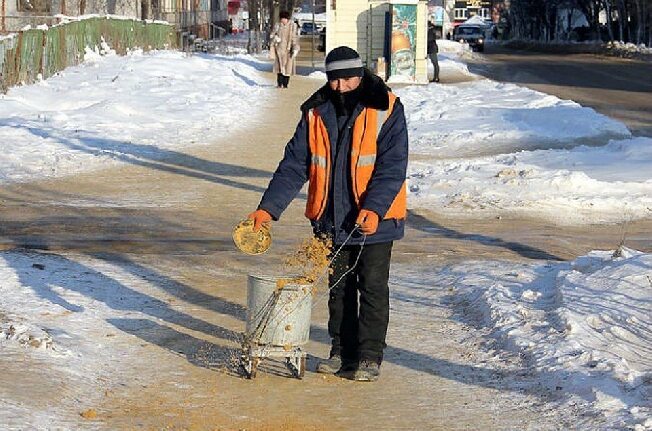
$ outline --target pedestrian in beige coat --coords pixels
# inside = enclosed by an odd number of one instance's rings
[[[296,24],[289,20],[290,14],[285,11],[281,11],[279,15],[280,21],[274,28],[270,36],[270,55],[274,62],[273,72],[277,73],[277,84],[278,88],[287,88],[289,83],[290,76],[296,74],[296,67],[295,60],[299,51],[298,28]]]

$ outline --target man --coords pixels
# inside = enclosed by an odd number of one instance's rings
[[[376,381],[379,376],[389,318],[389,301],[388,278],[393,241],[403,237],[406,212],[406,175],[408,152],[408,140],[403,105],[382,80],[364,68],[358,52],[342,45],[326,55],[325,66],[328,82],[301,105],[302,116],[294,135],[286,146],[284,155],[256,211],[247,216],[254,221],[254,229],[278,219],[307,180],[309,185],[305,215],[310,219],[315,233],[329,235],[333,241],[333,253],[339,252],[331,265],[328,328],[332,341],[330,357],[318,365],[318,372],[333,373],[359,381]]]
[[[436,41],[437,39],[437,33],[436,28],[432,20],[428,20],[427,43],[427,53],[433,65],[434,69],[434,82],[439,82],[439,72],[440,70],[438,62],[438,46]]]

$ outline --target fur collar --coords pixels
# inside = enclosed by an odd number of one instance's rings
[[[389,107],[389,100],[388,91],[392,91],[380,77],[376,76],[365,67],[361,85],[362,89],[359,102],[366,108],[371,108],[381,110],[387,110]],[[329,101],[330,88],[328,83],[318,90],[302,104],[300,109],[303,112],[321,105]]]

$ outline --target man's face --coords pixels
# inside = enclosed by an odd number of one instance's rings
[[[334,91],[337,91],[341,93],[345,93],[356,89],[360,85],[362,78],[358,76],[354,77],[350,77],[334,79],[329,81],[330,88]]]
[[[287,18],[281,18],[280,21],[283,25],[286,25],[289,21],[289,19]]]

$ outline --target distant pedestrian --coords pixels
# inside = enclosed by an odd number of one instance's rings
[[[430,58],[434,68],[434,82],[439,82],[439,72],[438,55],[437,34],[436,28],[431,19],[428,23],[427,40],[427,53]]]
[[[295,60],[299,51],[298,32],[298,28],[296,24],[290,20],[290,14],[286,11],[281,11],[279,15],[280,21],[274,28],[270,36],[270,54],[274,61],[273,72],[277,73],[277,88],[287,88],[289,83],[290,76],[296,74],[296,67]]]

